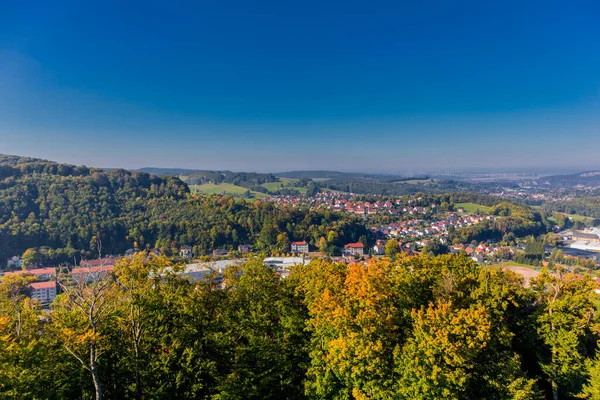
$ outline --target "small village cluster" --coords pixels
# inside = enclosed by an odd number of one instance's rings
[[[282,206],[291,207],[307,207],[313,210],[329,210],[349,213],[359,215],[396,215],[400,214],[419,215],[426,215],[432,213],[430,208],[413,205],[414,200],[409,200],[404,203],[400,198],[393,201],[373,201],[375,202],[351,200],[357,196],[351,193],[346,193],[327,191],[318,193],[313,196],[309,197],[287,195],[279,196],[273,196],[264,200],[274,202]],[[431,208],[435,208],[434,204]]]
[[[447,237],[449,227],[459,228],[473,226],[483,221],[488,220],[492,221],[497,217],[490,215],[486,216],[470,215],[461,215],[461,213],[451,213],[442,219],[431,221],[426,221],[418,219],[407,220],[397,223],[393,223],[386,225],[372,227],[371,229],[374,233],[382,235],[386,237],[399,238],[409,238],[436,236],[443,240]]]

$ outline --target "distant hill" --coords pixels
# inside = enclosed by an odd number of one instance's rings
[[[229,184],[241,187],[256,192],[266,193],[268,190],[260,185],[271,182],[277,182],[278,178],[269,173],[235,172],[227,170],[219,171],[201,170],[174,168],[164,168],[146,167],[135,171],[145,172],[161,176],[172,176],[180,179],[189,185],[212,185]]]
[[[0,166],[13,166],[21,164],[39,162],[49,162],[46,160],[35,158],[11,155],[0,154]]]
[[[145,167],[133,171],[144,172],[161,176],[173,176],[186,175],[195,173],[200,172],[209,172],[207,171],[201,171],[192,169],[172,168]]]
[[[336,171],[317,170],[313,171],[292,171],[277,173],[273,174],[278,177],[297,179],[306,178],[313,179],[317,179],[332,178],[337,177],[342,175],[346,175],[346,173]]]
[[[573,188],[578,186],[591,187],[593,188],[600,187],[600,171],[589,171],[580,173],[567,175],[560,175],[548,176],[538,179],[537,182],[540,185],[545,185],[555,187]]]
[[[133,172],[120,169],[105,170],[83,166],[77,166],[25,157],[0,155],[0,266],[7,257],[21,254],[28,248],[48,246],[55,250],[48,255],[55,263],[68,262],[81,252],[90,250],[92,240],[100,239],[104,254],[118,254],[133,246],[135,241],[155,245],[157,235],[146,226],[158,204],[163,201],[177,202],[185,200],[190,188],[178,179],[169,176],[161,177],[143,172]]]

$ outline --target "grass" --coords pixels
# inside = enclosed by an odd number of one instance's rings
[[[223,192],[231,194],[235,194],[240,195],[245,193],[249,190],[243,187],[227,183],[220,184],[211,184],[195,185],[191,185],[192,190],[197,193],[208,194],[222,194]],[[252,198],[257,198],[268,197],[268,195],[260,192],[251,191]]]
[[[492,266],[507,267],[522,267],[530,269],[533,269],[538,268],[539,271],[543,267],[536,267],[528,264],[520,263],[519,263],[515,261],[502,261],[504,262],[500,262],[492,264],[491,263]]]
[[[431,179],[413,179],[409,180],[394,182],[396,184],[400,183],[405,184],[421,184],[433,182],[433,180]]]
[[[574,214],[558,213],[556,214],[561,214],[569,218],[574,221],[589,222],[595,218],[583,216]]]
[[[488,213],[491,211],[491,207],[486,206],[473,203],[455,203],[455,209],[463,208],[466,212],[470,213],[474,213],[478,210],[483,213]]]
[[[296,190],[301,193],[304,194],[306,193],[308,189],[307,188],[287,186],[287,187],[283,186],[285,185],[299,180],[295,179],[287,178],[279,178],[279,182],[270,182],[262,184],[261,186],[264,187],[271,192],[274,192],[284,187],[289,189]]]

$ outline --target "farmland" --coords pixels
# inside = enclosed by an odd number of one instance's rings
[[[473,203],[454,203],[455,209],[463,208],[467,213],[474,213],[478,210],[483,213],[488,213],[491,211],[491,207],[486,206]]]
[[[227,183],[222,183],[220,184],[214,184],[192,185],[190,187],[192,191],[196,193],[209,194],[221,194],[225,193],[227,194],[242,195],[246,193],[249,189],[242,187]],[[269,197],[266,194],[254,191],[250,191],[252,198],[258,198]]]

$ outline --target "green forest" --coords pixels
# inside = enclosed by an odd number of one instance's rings
[[[164,258],[141,253],[120,261],[112,275],[97,278],[87,285],[69,284],[68,276],[58,275],[63,291],[46,312],[28,296],[27,276],[6,276],[0,285],[0,397],[14,399],[456,399],[597,399],[600,394],[600,361],[596,358],[598,329],[595,282],[559,272],[541,274],[525,289],[522,277],[507,271],[477,266],[462,256],[404,257],[350,265],[318,261],[295,267],[288,279],[281,279],[257,258],[228,269],[221,280],[216,275],[195,283],[177,275],[177,269]]]
[[[574,214],[593,218],[600,219],[600,197],[591,197],[577,198],[569,200],[553,201],[544,203],[542,207],[544,211],[551,212],[560,212],[568,214]]]

